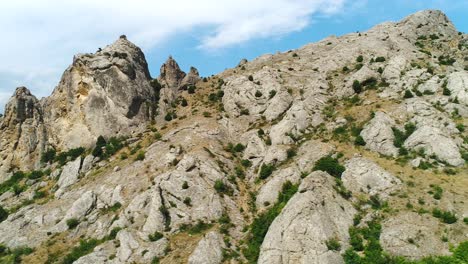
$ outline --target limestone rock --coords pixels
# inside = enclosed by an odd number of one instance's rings
[[[413,259],[419,259],[425,257],[439,255],[449,255],[448,244],[440,240],[441,234],[438,235],[439,223],[437,219],[426,214],[421,215],[414,212],[403,212],[386,220],[382,224],[382,231],[380,239],[383,249],[393,255],[404,256]],[[409,241],[415,241],[412,243]]]
[[[195,85],[200,79],[199,73],[197,69],[195,67],[191,67],[189,72],[181,81],[179,90],[180,89],[184,89],[188,87],[190,85]]]
[[[137,240],[133,237],[132,233],[126,230],[121,230],[117,235],[116,239],[120,241],[120,246],[118,250],[117,255],[119,260],[125,263],[129,260],[133,253],[133,251],[137,250],[140,245]]]
[[[190,264],[218,264],[222,262],[223,258],[223,253],[222,249],[225,247],[224,243],[223,238],[220,234],[215,231],[210,231],[212,232],[207,233],[199,243],[193,252],[190,256],[188,262]]]
[[[465,70],[465,72],[455,72],[449,75],[447,84],[447,88],[451,91],[451,93],[450,97],[453,99],[457,98],[459,102],[468,105],[468,74]]]
[[[112,44],[93,54],[80,54],[75,56],[72,65],[65,71],[59,84],[54,90],[51,96],[44,99],[44,111],[50,143],[60,149],[65,149],[77,147],[89,147],[93,146],[97,137],[101,135],[106,136],[127,135],[135,129],[142,129],[145,122],[151,119],[151,110],[148,106],[155,101],[155,93],[150,84],[150,76],[147,63],[141,50],[127,39],[122,37]]]
[[[432,127],[428,126],[423,126],[419,128],[405,141],[404,146],[409,149],[420,150],[418,149],[423,149],[426,154],[431,155],[435,155],[441,160],[453,166],[460,166],[465,163],[461,156],[459,149],[455,142],[449,137],[445,135],[437,128]]]
[[[76,160],[68,162],[64,167],[57,182],[57,186],[59,187],[59,191],[64,189],[70,186],[78,181],[81,165],[81,157],[78,157]]]
[[[266,235],[262,245],[258,263],[278,264],[281,263],[329,263],[331,264],[344,263],[342,258],[340,252],[328,250],[325,241],[335,238],[342,244],[342,250],[346,249],[347,241],[349,237],[347,230],[352,224],[355,210],[350,203],[335,193],[333,187],[334,181],[331,176],[324,172],[316,171],[303,180],[298,192],[294,195],[283,209],[281,213],[272,223]]]
[[[30,170],[37,168],[39,164],[40,155],[44,151],[47,141],[47,136],[44,123],[42,107],[37,99],[31,93],[26,87],[18,87],[14,94],[9,100],[5,108],[5,116],[1,119],[0,128],[0,182],[6,180],[7,173],[13,166],[21,169]]]
[[[382,112],[376,112],[374,118],[367,124],[364,127],[360,134],[363,138],[366,143],[366,148],[388,156],[394,156],[394,157],[398,155],[398,149],[393,145],[394,137],[393,133],[392,128],[395,124],[394,120],[392,119],[386,114]]]
[[[170,56],[166,61],[161,67],[160,72],[160,77],[159,77],[161,85],[166,85],[168,88],[177,89],[181,83],[184,78],[186,77],[186,73],[181,70],[177,62]],[[195,71],[193,71],[192,76],[194,75]]]
[[[400,180],[373,162],[367,159],[359,157],[355,157],[347,161],[345,165],[346,170],[342,173],[342,180],[345,187],[352,192],[355,193],[361,192],[371,195],[378,195],[383,198],[387,197],[392,191],[396,190],[401,182]]]

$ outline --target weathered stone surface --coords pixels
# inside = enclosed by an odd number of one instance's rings
[[[81,165],[81,157],[78,157],[76,160],[68,162],[64,167],[57,182],[57,187],[58,185],[59,189],[57,193],[60,197],[64,189],[72,185],[78,181]]]
[[[408,257],[412,259],[419,259],[425,257],[437,255],[449,255],[448,244],[443,242],[440,238],[442,234],[439,234],[435,231],[439,229],[439,223],[437,219],[425,214],[419,214],[412,212],[403,212],[386,220],[382,224],[382,231],[380,239],[383,249],[391,254],[395,255]]]
[[[451,93],[450,97],[453,99],[457,98],[459,102],[468,105],[468,74],[465,70],[465,72],[455,72],[453,73],[448,76],[447,87],[451,92]]]
[[[462,158],[458,147],[454,141],[449,137],[445,135],[437,128],[429,126],[423,126],[419,128],[405,141],[404,146],[409,149],[420,150],[418,149],[423,149],[426,154],[431,155],[435,155],[441,160],[453,166],[460,166],[464,164],[464,160]]]
[[[336,238],[342,245],[342,250],[346,249],[346,245],[349,238],[347,230],[351,226],[355,210],[349,202],[337,195],[333,189],[333,178],[326,173],[317,171],[305,178],[299,188],[299,191],[291,199],[284,208],[281,213],[273,222],[269,229],[262,246],[258,263],[266,263],[270,264],[283,263],[344,263],[342,258],[340,252],[328,250],[325,242],[329,239]]]
[[[116,239],[119,240],[120,244],[117,254],[118,259],[122,262],[127,262],[130,258],[135,250],[137,250],[140,245],[137,240],[133,237],[132,233],[126,230],[121,230],[117,235]]]
[[[44,99],[44,111],[50,143],[60,149],[65,149],[84,146],[89,147],[93,146],[97,137],[101,135],[106,136],[127,135],[135,129],[143,129],[145,122],[150,120],[150,111],[148,107],[155,99],[155,93],[149,82],[150,78],[147,64],[144,55],[140,49],[123,36],[114,43],[93,54],[80,54],[74,57],[73,64],[65,71],[59,84],[54,90],[51,96]]]
[[[19,168],[29,170],[37,168],[39,164],[40,154],[44,151],[47,141],[47,137],[43,117],[43,110],[38,101],[26,87],[18,87],[14,94],[9,100],[5,108],[5,114],[1,120],[0,127],[0,182],[6,180],[8,175],[7,173],[13,166]]]
[[[225,246],[224,243],[223,238],[220,234],[215,231],[210,231],[212,232],[207,233],[198,244],[196,248],[190,256],[188,262],[190,264],[218,264],[222,262],[223,258],[223,254],[222,250]]]
[[[366,148],[380,153],[384,155],[392,156],[396,156],[398,153],[398,149],[394,145],[394,137],[393,133],[392,128],[395,124],[394,120],[392,119],[386,114],[382,112],[376,112],[374,118],[367,124],[364,127],[360,134],[363,138],[366,143]]]
[[[346,169],[342,175],[342,180],[345,187],[354,193],[359,193],[359,192],[371,195],[378,195],[383,198],[387,197],[392,191],[396,190],[401,182],[400,180],[370,160],[360,157],[350,159],[346,162],[345,167]]]

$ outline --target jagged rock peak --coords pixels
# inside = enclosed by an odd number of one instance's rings
[[[12,124],[20,123],[27,119],[36,117],[42,119],[42,112],[40,109],[39,103],[36,97],[31,94],[30,90],[25,87],[17,87],[13,95],[8,102],[5,108],[5,116],[2,123],[1,128],[6,127]]]
[[[458,34],[458,32],[453,24],[449,19],[442,11],[438,10],[423,10],[410,15],[405,18],[396,25],[400,26],[407,29],[403,31],[403,34],[407,36],[414,35],[412,38],[416,38],[423,35],[428,34],[432,34],[437,33],[441,36],[452,37]]]
[[[167,85],[170,88],[178,87],[186,75],[186,73],[181,70],[178,64],[173,58],[174,57],[170,56],[169,57],[166,61],[161,67],[160,72],[160,79],[162,83]]]

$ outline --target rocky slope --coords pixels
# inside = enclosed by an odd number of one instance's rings
[[[1,150],[0,219],[0,242],[5,248],[0,254],[1,261],[8,263],[20,258],[23,263],[361,263],[430,263],[427,257],[445,256],[456,263],[467,261],[468,209],[468,128],[468,35],[459,32],[441,11],[428,10],[416,13],[397,23],[383,23],[365,32],[328,38],[292,51],[262,56],[250,62],[244,60],[236,67],[209,78],[200,78],[195,67],[184,73],[171,56],[163,66],[159,78],[151,79],[143,53],[123,36],[113,44],[93,54],[77,55],[51,96],[38,101],[26,88],[19,88],[7,105],[5,115],[0,121]]]

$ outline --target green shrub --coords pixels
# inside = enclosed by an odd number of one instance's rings
[[[248,167],[252,166],[252,162],[251,161],[247,159],[243,159],[242,161],[241,159],[241,164],[242,166],[247,168]]]
[[[185,181],[184,182],[182,185],[182,189],[188,189],[189,187],[188,183],[189,182]]]
[[[406,98],[413,98],[414,96],[411,92],[410,90],[405,90],[404,97],[404,98],[408,99]]]
[[[449,90],[447,87],[444,87],[443,90],[443,95],[448,96],[452,95],[451,94],[450,88]]]
[[[221,180],[219,179],[215,181],[214,188],[218,193],[227,194],[229,195],[232,194],[232,189],[226,184]]]
[[[337,239],[335,238],[331,238],[333,239],[330,239],[326,241],[325,242],[326,245],[328,250],[337,251],[339,251],[341,249],[341,245]]]
[[[43,153],[42,153],[41,157],[41,161],[42,163],[46,163],[53,162],[55,160],[56,154],[56,150],[52,148],[50,149],[49,149]]]
[[[457,124],[456,127],[462,134],[465,130],[465,125],[460,123],[461,124]]]
[[[145,159],[145,152],[143,151],[139,151],[135,159],[137,161],[141,161]]]
[[[271,99],[275,96],[277,92],[275,90],[271,90],[269,93],[269,99]]]
[[[71,218],[69,219],[68,220],[67,218],[66,223],[68,227],[68,229],[72,229],[76,228],[79,224],[79,220],[75,218]]]
[[[191,203],[191,198],[190,197],[186,197],[183,202],[185,205],[189,206],[193,205]]]
[[[7,219],[8,217],[8,213],[0,204],[0,223]]]
[[[259,178],[261,179],[265,179],[269,177],[273,172],[276,169],[274,165],[272,164],[262,164],[261,169],[260,167]]]
[[[432,212],[432,215],[437,218],[441,219],[444,223],[451,224],[457,222],[457,217],[452,213],[447,211],[443,211],[437,208],[434,208]]]
[[[157,241],[164,237],[165,236],[161,233],[157,231],[156,230],[153,234],[149,234],[148,239],[149,237],[149,240],[153,242],[156,241]]]
[[[337,178],[341,178],[342,173],[345,171],[345,167],[341,165],[340,165],[338,160],[329,156],[325,156],[327,157],[322,157],[321,159],[317,160],[314,166],[313,170],[315,171],[320,170],[320,171],[324,171]]]
[[[33,171],[28,174],[28,178],[31,179],[37,179],[41,178],[44,174],[44,172],[42,171],[35,170]]]
[[[200,220],[195,225],[189,224],[182,224],[180,227],[180,231],[183,232],[187,232],[191,235],[198,234],[203,232],[208,229],[212,227],[212,224],[206,223]]]
[[[394,146],[400,148],[402,147],[406,139],[416,130],[416,126],[412,123],[408,123],[404,125],[405,131],[406,132],[403,132],[400,130],[394,127],[392,127],[392,129],[394,136]]]
[[[194,94],[196,89],[197,88],[193,85],[190,85],[188,88],[188,93],[190,94]]]
[[[287,158],[290,159],[297,155],[297,152],[295,147],[293,147],[287,150]]]
[[[262,96],[263,95],[258,89],[255,93],[255,97],[257,97],[257,98]]]
[[[92,152],[92,155],[96,157],[103,157],[104,152],[103,149],[106,145],[107,143],[103,136],[99,136],[97,139],[95,147]]]
[[[241,152],[245,150],[245,146],[243,144],[239,143],[237,144],[233,147],[233,151],[236,152]]]
[[[365,146],[366,144],[366,143],[362,136],[358,135],[355,139],[355,145],[361,146]]]
[[[363,62],[363,57],[364,56],[360,55],[356,58],[356,62],[360,62],[359,63]]]
[[[88,240],[81,240],[79,246],[73,248],[71,252],[67,255],[65,257],[63,261],[63,264],[71,264],[81,257],[90,253],[93,251],[95,247],[101,243],[101,241],[94,239],[90,239]]]
[[[358,94],[362,92],[362,87],[359,81],[358,80],[354,80],[352,87],[354,91],[354,92]]]
[[[254,79],[252,75],[249,75],[248,78],[249,81],[253,81]]]
[[[385,62],[386,58],[385,60],[385,57],[377,57],[375,60],[375,62]]]

